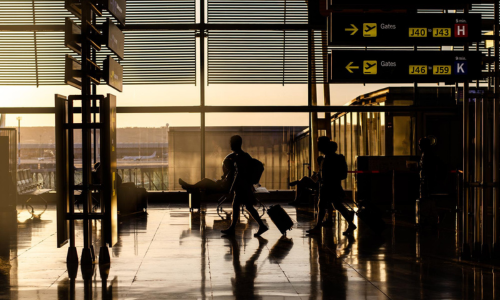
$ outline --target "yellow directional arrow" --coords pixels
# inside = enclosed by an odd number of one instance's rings
[[[359,30],[358,29],[354,24],[349,24],[353,27],[351,28],[345,28],[345,31],[352,31],[351,35],[357,34],[355,33]]]
[[[359,66],[352,66],[353,62],[350,62],[346,67],[346,68],[350,73],[354,73],[353,72],[352,70],[355,69],[359,69]]]

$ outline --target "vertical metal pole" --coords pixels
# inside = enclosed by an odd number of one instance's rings
[[[324,106],[330,106],[330,87],[328,77],[328,60],[327,33],[326,29],[321,31],[322,47],[323,73],[323,77],[324,99]],[[333,140],[330,123],[331,123],[331,112],[325,112],[325,119],[328,124],[326,127],[326,136]]]
[[[201,179],[205,178],[205,156],[206,146],[205,133],[206,135],[205,119],[206,115],[205,114],[205,0],[200,0],[200,44],[199,42],[200,48],[200,104],[201,110],[200,117],[201,129],[200,133],[201,155]]]
[[[91,102],[89,98],[91,94],[91,85],[90,80],[87,76],[91,66],[88,61],[91,57],[90,44],[87,38],[90,34],[90,27],[88,23],[91,19],[91,11],[89,1],[82,1],[82,21],[81,25],[82,29],[82,53],[81,57],[82,71],[82,102],[82,166],[83,180],[82,194],[84,202],[83,206],[84,210],[83,215],[84,243],[82,252],[81,263],[83,265],[92,264],[93,260],[90,246],[92,240],[91,223],[88,218],[91,210],[91,192],[89,187],[91,180],[91,137],[89,128],[91,113]]]
[[[308,107],[311,108],[313,104],[313,94],[312,79],[313,73],[312,62],[313,64],[312,55],[312,49],[313,45],[312,34],[312,29],[308,29],[308,58],[307,56],[308,61],[307,66],[308,64],[308,75],[307,79],[308,89]],[[313,161],[316,161],[313,157],[316,148],[314,139],[315,135],[313,135],[315,126],[314,125],[313,114],[310,110],[309,115],[309,131],[310,129],[309,136],[309,168],[307,176],[311,176],[311,170],[313,166]]]
[[[481,143],[481,110],[482,110],[480,98],[476,97],[475,99],[474,106],[475,106],[474,111],[475,116],[474,119],[475,123],[474,146],[474,181],[476,185],[474,189],[474,246],[473,257],[479,258],[481,254],[481,224],[482,220],[481,211],[481,205],[482,187],[478,185],[482,184],[481,167]]]
[[[69,212],[72,217],[74,213],[74,201],[75,181],[74,174],[75,176],[74,157],[74,129],[73,131],[74,117],[73,113],[74,111],[74,105],[73,100],[70,99],[68,102],[68,112],[67,110],[68,118],[67,124],[68,126],[68,159],[69,167],[68,165],[69,174],[68,179],[70,187],[69,192],[70,201],[69,202]],[[71,218],[69,221],[70,248],[74,248],[76,253],[75,242],[75,222],[73,218]]]
[[[469,187],[470,179],[470,167],[469,163],[470,151],[469,145],[470,141],[469,110],[469,82],[467,81],[463,83],[463,185],[464,195],[463,204],[462,243],[461,260],[470,260],[471,256],[469,241],[469,207],[470,191]],[[464,51],[468,51],[468,44],[464,44]],[[464,13],[468,13],[468,9],[464,9]]]
[[[471,253],[470,252],[470,246],[468,242],[469,216],[469,180],[469,117],[468,82],[464,82],[463,85],[463,191],[463,205],[462,214],[463,212],[462,221],[462,243],[461,260],[470,260]]]
[[[483,186],[481,193],[481,218],[482,222],[481,229],[481,258],[484,260],[488,260],[490,256],[489,251],[489,246],[485,239],[486,231],[487,229],[485,225],[487,224],[487,208],[489,205],[489,200],[491,196],[491,191],[489,183],[491,182],[490,176],[488,176],[488,163],[489,153],[487,149],[487,145],[490,131],[488,129],[488,120],[487,113],[489,101],[484,96],[481,99],[481,164],[480,169]],[[477,82],[477,88],[479,88],[479,82]]]
[[[20,124],[22,117],[18,116],[20,117],[17,117],[18,123],[18,166],[20,166],[21,160],[21,139]]]
[[[33,32],[34,36],[34,55],[35,61],[36,81],[36,86],[39,87],[39,80],[38,61],[37,36],[37,32],[35,31]],[[35,0],[32,1],[33,21],[33,25],[36,25],[36,17]]]
[[[396,170],[393,170],[392,173],[392,200],[391,209],[391,213],[395,213],[395,174]]]
[[[309,29],[308,34],[308,51],[309,67],[308,86],[308,90],[310,94],[310,106],[317,106],[317,89],[315,77],[316,77],[315,58],[315,48],[314,33],[313,29]],[[318,112],[311,112],[311,119],[310,134],[311,142],[310,146],[311,152],[311,160],[310,165],[312,171],[316,170],[320,167],[316,165],[319,154],[317,150],[318,126]]]
[[[495,60],[494,69],[495,74],[494,85],[494,91],[495,95],[494,100],[494,113],[493,124],[494,122],[493,133],[494,142],[493,151],[493,178],[494,186],[493,211],[493,252],[496,259],[500,258],[500,246],[498,242],[498,230],[500,225],[498,213],[500,198],[500,165],[499,167],[500,158],[500,91],[499,48],[499,34],[500,28],[499,21],[499,2],[495,0],[494,5],[494,56]]]
[[[95,127],[94,126],[93,133],[93,163],[95,164],[97,161],[97,131]],[[92,60],[94,63],[97,62],[96,50],[92,47]],[[95,97],[97,94],[97,86],[94,84],[92,84],[92,95]],[[92,19],[92,23],[95,27],[97,24],[97,18],[96,14],[93,13]],[[92,107],[97,110],[97,101],[94,97],[94,99],[92,99]],[[96,120],[96,113],[94,109],[93,118],[93,124],[97,123]],[[103,207],[102,204],[104,203],[101,203],[101,207]]]

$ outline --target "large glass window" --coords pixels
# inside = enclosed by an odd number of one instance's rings
[[[31,180],[38,185],[39,188],[50,189],[55,189],[55,124],[54,116],[50,114],[20,114],[18,115],[10,114],[6,116],[6,127],[15,128],[17,131],[17,136],[21,139],[16,139],[19,145],[17,154],[18,160],[17,172],[24,172],[22,176],[27,180]]]
[[[200,114],[186,114],[167,114],[160,113],[156,114],[117,114],[117,159],[118,173],[122,178],[123,182],[132,182],[139,187],[143,187],[147,190],[173,190],[180,189],[177,179],[181,178],[189,182],[195,182],[201,180]]]
[[[267,114],[243,113],[212,113],[207,115],[205,162],[206,170],[206,177],[212,179],[219,179],[222,174],[222,161],[231,151],[229,143],[230,136],[239,135],[243,138],[243,150],[263,163],[265,169],[260,181],[261,185],[269,189],[287,189],[291,174],[296,179],[308,172],[305,164],[306,152],[308,157],[308,138],[303,138],[304,132],[308,125],[308,113],[282,114],[271,113]],[[290,164],[295,164],[295,174],[288,173]],[[293,143],[297,143],[294,148]]]
[[[411,117],[409,116],[393,116],[393,151],[394,155],[411,155],[412,126]]]

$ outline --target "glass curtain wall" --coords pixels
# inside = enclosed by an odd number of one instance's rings
[[[357,170],[356,162],[358,156],[386,156],[385,145],[385,113],[360,113],[355,112],[351,113],[343,113],[335,115],[331,121],[333,140],[337,142],[339,146],[338,153],[345,155],[349,173],[347,179],[343,182],[344,186],[347,190],[351,190],[355,189],[355,173],[351,172]]]

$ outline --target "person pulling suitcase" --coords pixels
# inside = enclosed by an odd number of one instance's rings
[[[336,153],[337,149],[337,143],[332,141],[328,137],[324,136],[318,138],[318,150],[325,155],[320,167],[321,178],[320,187],[320,194],[319,198],[317,222],[315,227],[305,232],[309,234],[317,234],[321,232],[321,223],[326,213],[327,209],[333,207],[340,212],[349,225],[344,234],[350,234],[357,228],[353,221],[353,214],[351,214],[343,204],[345,193],[340,182],[347,178],[347,164],[344,156]]]
[[[259,230],[254,234],[255,238],[261,235],[269,229],[263,222],[255,208],[253,207],[254,197],[252,189],[253,185],[252,174],[252,159],[250,155],[242,150],[242,138],[238,135],[230,137],[230,147],[234,154],[233,165],[231,171],[233,180],[228,194],[234,194],[232,209],[233,207],[232,221],[230,227],[221,231],[222,234],[227,235],[234,235],[236,227],[240,217],[240,206],[243,204],[252,217],[259,225]]]

